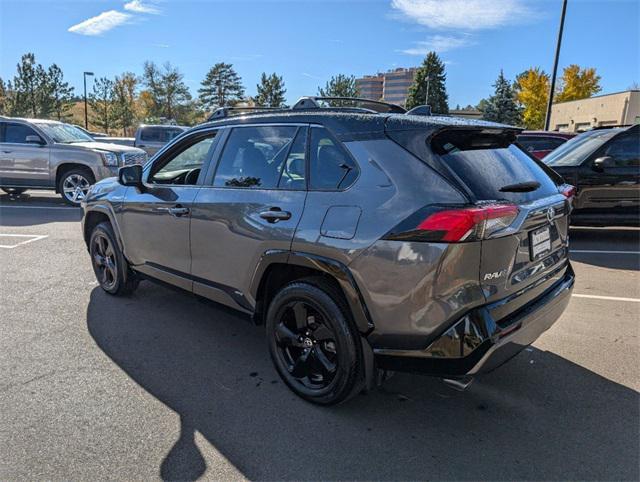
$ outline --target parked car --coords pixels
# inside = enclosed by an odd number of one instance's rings
[[[640,226],[640,124],[628,128],[600,129],[584,132],[563,145],[543,160],[569,183],[576,187],[571,223],[577,225],[608,226],[615,225]]]
[[[525,148],[525,150],[537,158],[542,159],[554,150],[575,136],[576,133],[547,131],[524,131],[516,137],[521,146]]]
[[[92,132],[80,126],[74,124],[74,126],[97,141],[123,145],[130,146],[134,146],[135,142],[135,137],[128,137],[110,136],[105,133],[96,132]]]
[[[575,279],[568,256],[568,218],[570,206],[560,177],[515,145],[517,128],[487,122],[403,114],[403,108],[367,101],[371,107],[384,106],[392,113],[375,113],[371,108],[322,107],[312,98],[303,98],[294,108],[255,115],[232,116],[200,125],[174,139],[146,165],[120,168],[119,177],[95,184],[84,201],[83,233],[99,284],[110,295],[129,295],[141,279],[161,281],[249,314],[257,324],[265,324],[269,353],[281,378],[297,395],[317,404],[336,404],[373,385],[378,370],[409,370],[445,378],[450,383],[464,388],[474,376],[497,367],[534,341],[558,319],[568,302]]]
[[[115,176],[119,166],[145,163],[148,155],[140,149],[95,141],[88,135],[70,124],[47,120],[0,117],[0,188],[12,195],[18,195],[28,189],[53,189],[60,194],[66,203],[78,206],[86,194],[91,184],[106,177]]]
[[[135,134],[134,146],[145,150],[150,157],[170,141],[188,129],[187,127],[174,125],[140,125]]]

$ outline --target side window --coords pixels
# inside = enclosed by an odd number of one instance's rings
[[[294,126],[261,126],[257,127],[237,127],[232,130],[225,145],[214,179],[213,186],[218,187],[233,187],[265,189],[273,189],[278,187],[284,162],[288,160],[288,156],[298,129]]]
[[[340,190],[345,189],[355,182],[358,176],[358,168],[345,149],[330,134],[325,128],[311,128],[310,153],[310,188],[318,190]]]
[[[153,128],[143,128],[140,137],[142,141],[155,142],[162,142],[163,140],[162,133],[161,129]]]
[[[609,144],[605,150],[604,155],[612,157],[615,161],[617,167],[640,167],[640,136],[636,134],[632,133],[620,136],[615,139]]]
[[[5,131],[4,142],[11,143],[16,143],[27,144],[26,139],[27,136],[34,135],[40,137],[33,129],[28,126],[20,124],[16,124],[7,123],[5,126]]]
[[[167,129],[165,132],[164,139],[167,143],[168,142],[172,140],[183,132],[182,130],[178,129]]]
[[[215,136],[215,132],[204,138],[200,138],[194,142],[183,146],[178,152],[170,153],[167,159],[160,160],[159,168],[155,169],[149,179],[149,182],[163,184],[193,185],[197,184],[198,177],[212,147]]]

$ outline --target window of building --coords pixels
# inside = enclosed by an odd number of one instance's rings
[[[340,190],[345,189],[355,182],[359,172],[358,167],[343,147],[330,134],[325,128],[311,128],[310,153],[310,185],[311,189],[322,190]]]

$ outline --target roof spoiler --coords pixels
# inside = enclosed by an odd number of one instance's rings
[[[292,106],[292,110],[315,109],[337,109],[341,108],[348,109],[356,109],[365,112],[405,114],[406,110],[400,106],[386,102],[354,97],[315,96],[306,96],[301,98]]]
[[[266,112],[281,111],[286,110],[289,108],[265,107],[252,106],[238,107],[219,107],[207,118],[207,122],[222,119],[228,117],[232,115],[241,115],[244,113],[249,113],[249,114]]]

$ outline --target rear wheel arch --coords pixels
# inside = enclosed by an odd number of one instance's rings
[[[367,334],[372,331],[373,325],[367,309],[358,287],[349,270],[345,265],[332,259],[306,253],[279,251],[271,251],[263,255],[255,272],[251,287],[251,294],[256,301],[254,320],[257,324],[263,324],[265,315],[268,309],[269,302],[281,288],[294,281],[304,279],[313,283],[314,278],[319,284],[326,283],[332,287],[349,309],[353,321],[361,334]]]

